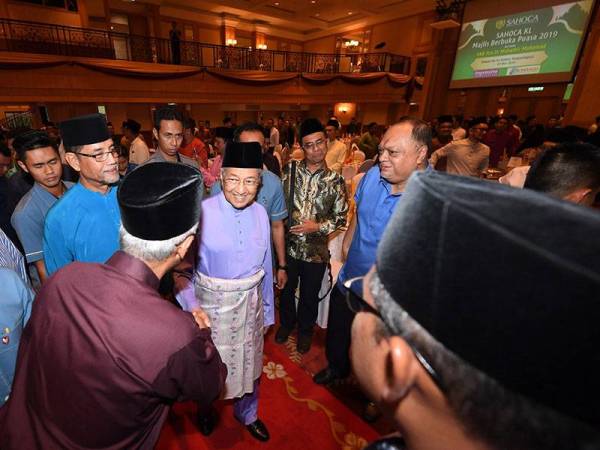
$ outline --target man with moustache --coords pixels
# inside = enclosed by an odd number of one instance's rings
[[[29,131],[16,137],[13,143],[17,156],[17,160],[19,167],[33,178],[34,186],[20,201],[12,215],[11,222],[18,235],[23,246],[27,263],[33,267],[37,276],[32,278],[37,282],[42,283],[47,279],[43,250],[43,243],[44,223],[47,212],[67,191],[74,183],[61,181],[62,169],[61,159],[56,146],[45,131]]]
[[[347,307],[345,297],[347,293],[344,283],[349,279],[365,275],[375,261],[377,246],[392,215],[401,199],[410,175],[425,163],[432,139],[430,127],[421,120],[407,117],[402,119],[387,130],[379,146],[379,165],[374,167],[362,178],[355,195],[357,214],[353,216],[343,241],[343,255],[347,256],[331,294],[327,328],[326,351],[328,366],[313,377],[316,384],[326,384],[347,377],[351,371],[349,355],[351,326],[354,315]]]
[[[324,127],[318,119],[310,118],[301,124],[300,138],[305,157],[300,163],[291,162],[285,168],[283,176],[284,191],[290,205],[288,222],[289,230],[287,237],[287,266],[288,281],[281,296],[280,307],[281,325],[276,334],[275,341],[281,344],[286,342],[291,331],[297,326],[298,330],[297,349],[299,353],[306,353],[310,350],[313,332],[318,312],[319,292],[330,256],[328,249],[328,235],[345,226],[348,207],[345,183],[341,175],[329,169],[326,164],[327,140]],[[300,300],[296,309],[295,292],[300,282]]]
[[[67,163],[80,175],[79,182],[68,191],[49,211],[45,219],[43,242],[44,262],[48,276],[72,261],[95,262],[104,262],[118,249],[120,216],[114,184],[119,181],[118,160],[118,152],[109,134],[104,115],[98,113],[70,119],[62,122],[60,126]]]
[[[275,316],[270,228],[269,218],[263,206],[255,202],[260,183],[263,165],[261,145],[256,142],[230,142],[227,147],[223,160],[221,180],[223,191],[203,201],[202,210],[201,236],[192,278],[176,296],[184,310],[191,311],[201,308],[209,317],[212,324],[212,337],[228,370],[224,399],[234,399],[234,416],[258,441],[266,441],[270,438],[267,428],[258,417],[259,380],[263,364],[264,328],[273,324]],[[199,407],[198,427],[205,436],[212,432],[216,423],[215,412],[207,408]]]

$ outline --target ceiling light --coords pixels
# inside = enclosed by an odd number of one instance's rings
[[[354,13],[350,11],[346,14],[351,15]]]
[[[311,0],[311,3],[314,4],[316,3],[316,0]]]
[[[315,16],[315,17],[319,17],[320,15],[320,13],[316,13]]]
[[[274,5],[274,6],[278,6],[281,4],[279,2],[275,2]]]

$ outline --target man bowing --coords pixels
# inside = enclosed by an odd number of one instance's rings
[[[122,218],[120,233],[121,248],[105,264],[76,262],[61,269],[45,283],[36,300],[30,320],[22,335],[12,393],[6,406],[0,410],[0,449],[45,449],[150,449],[154,447],[171,404],[175,401],[193,400],[203,406],[215,399],[223,388],[226,369],[212,341],[206,317],[195,318],[161,298],[156,291],[160,278],[180,261],[194,239],[201,212],[197,199],[202,195],[203,185],[199,172],[189,166],[166,163],[156,163],[140,167],[125,178],[119,189],[118,195]]]

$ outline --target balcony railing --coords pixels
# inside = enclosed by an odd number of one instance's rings
[[[0,51],[6,51],[100,58],[164,64],[178,64],[212,68],[243,70],[326,73],[390,72],[408,74],[410,69],[410,57],[385,53],[368,53],[347,55],[264,50],[208,44],[192,41],[179,41],[179,46],[168,39],[149,37],[115,32],[5,19],[0,19]]]

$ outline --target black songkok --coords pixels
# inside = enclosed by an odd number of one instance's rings
[[[125,177],[119,187],[117,195],[121,213],[121,218],[123,226],[128,233],[142,240],[155,241],[167,240],[183,234],[199,222],[201,211],[201,203],[203,191],[203,184],[200,172],[196,169],[186,165],[167,162],[156,162],[143,165],[137,168]]]
[[[229,127],[217,127],[215,130],[215,137],[218,137],[224,139],[225,141],[229,141],[233,140],[234,132],[233,128]]]
[[[322,124],[318,119],[314,118],[308,118],[301,123],[300,130],[300,138],[301,142],[305,136],[318,132],[324,132],[324,128]]]
[[[235,142],[229,142],[225,150],[222,164],[222,168],[249,168],[262,169],[263,165],[263,158],[261,145],[256,142],[249,142],[245,143]]]
[[[600,424],[600,392],[597,375],[600,371],[600,353],[597,348],[600,337],[600,214],[589,209],[526,189],[515,189],[501,184],[431,171],[413,174],[379,245],[376,264],[379,278],[392,299],[446,348],[511,391],[568,416],[597,428]],[[391,302],[378,301],[378,306],[382,313]]]
[[[132,133],[137,134],[140,132],[141,128],[141,124],[138,122],[132,119],[127,119],[127,120],[123,122],[123,127],[129,129]]]
[[[64,146],[67,148],[92,144],[103,142],[110,138],[106,118],[103,114],[96,113],[93,114],[71,118],[60,123],[60,131]]]

